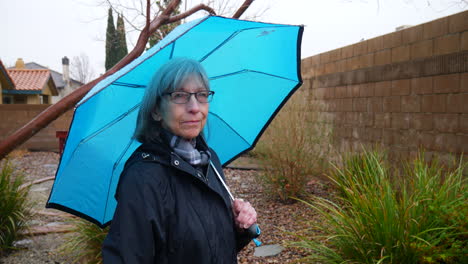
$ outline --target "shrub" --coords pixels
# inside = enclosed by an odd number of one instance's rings
[[[6,254],[9,250],[13,249],[13,242],[19,238],[21,233],[26,227],[26,220],[30,214],[28,208],[27,196],[29,188],[21,188],[21,185],[25,182],[23,176],[14,172],[14,169],[8,160],[4,160],[1,165],[0,180],[0,256]]]
[[[466,221],[468,198],[467,182],[463,175],[463,170],[466,165],[461,163],[453,169],[444,168],[436,161],[429,164],[420,155],[414,162],[406,164],[401,176],[396,175],[398,170],[389,166],[385,155],[374,152],[366,152],[346,158],[342,168],[336,168],[330,178],[336,186],[339,192],[336,202],[316,197],[306,203],[322,215],[325,221],[311,226],[315,232],[301,238],[300,242],[293,242],[292,245],[307,249],[311,253],[305,260],[323,263],[468,263],[468,230]]]
[[[313,109],[304,96],[300,93],[296,93],[288,102],[278,114],[265,132],[254,151],[253,155],[258,159],[263,170],[259,175],[261,181],[264,185],[267,192],[285,202],[292,197],[299,197],[303,195],[307,183],[313,175],[320,175],[327,163],[325,159],[329,154],[331,149],[329,139],[332,130],[325,123],[319,122],[319,113]]]
[[[66,239],[65,243],[58,249],[60,253],[70,259],[71,259],[72,263],[78,263],[101,264],[102,260],[101,250],[103,241],[107,235],[109,228],[101,228],[95,224],[82,219],[75,219],[71,222],[75,227]]]

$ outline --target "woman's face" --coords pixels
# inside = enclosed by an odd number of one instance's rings
[[[161,114],[162,122],[162,126],[176,135],[189,140],[198,136],[205,126],[209,108],[209,103],[199,103],[194,95],[191,95],[188,102],[185,104],[178,104],[174,103],[170,100],[170,96],[165,96],[162,102],[162,109]],[[181,91],[191,93],[206,91],[205,87],[199,79],[195,77],[189,77],[176,92]]]

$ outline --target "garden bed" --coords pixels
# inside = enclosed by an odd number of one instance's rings
[[[258,223],[262,230],[262,234],[260,238],[264,245],[280,244],[284,246],[284,242],[295,238],[287,232],[293,232],[306,228],[303,220],[318,220],[316,215],[305,205],[298,202],[289,204],[285,204],[272,199],[265,194],[262,187],[256,180],[256,174],[260,171],[244,169],[255,163],[250,160],[241,160],[234,164],[236,169],[225,169],[227,181],[234,195],[238,197],[251,202],[258,212]],[[63,244],[65,236],[74,234],[70,233],[48,233],[25,237],[17,244],[20,249],[14,251],[7,256],[0,260],[0,264],[15,264],[34,263],[38,264],[53,263],[69,263],[66,257],[57,253],[57,248]],[[33,204],[33,209],[35,213],[29,223],[30,229],[45,228],[64,232],[59,228],[66,227],[71,216],[52,209],[45,209],[45,205],[52,186],[52,180],[32,185],[30,192],[30,199]],[[16,152],[11,157],[12,165],[23,171],[27,181],[32,181],[48,177],[54,176],[59,160],[59,154],[48,152]],[[238,256],[239,263],[290,263],[303,257],[305,253],[299,249],[291,248],[285,248],[279,255],[267,257],[254,257],[255,245],[251,242]],[[328,195],[328,185],[318,180],[311,180],[307,187],[309,192],[323,197]],[[247,165],[242,163],[247,161]]]

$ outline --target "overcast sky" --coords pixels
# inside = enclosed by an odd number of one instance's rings
[[[35,62],[62,73],[61,58],[65,56],[72,58],[86,53],[96,74],[104,72],[105,33],[107,20],[107,7],[97,4],[103,0],[0,0],[0,9],[3,13],[0,17],[1,38],[0,45],[0,58],[6,66],[13,66],[17,58],[22,58],[26,62]],[[246,15],[250,16],[261,11],[265,11],[259,20],[267,22],[305,25],[302,46],[302,58],[337,48],[394,31],[396,27],[403,25],[415,25],[467,10],[468,6],[457,0],[255,0]],[[127,36],[129,49],[133,48],[137,35],[131,33]],[[187,7],[202,1],[200,0],[186,0]],[[240,4],[244,0],[230,0]]]

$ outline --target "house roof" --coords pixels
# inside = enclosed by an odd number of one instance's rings
[[[50,70],[46,69],[28,70],[30,69],[8,69],[7,71],[10,76],[16,85],[16,91],[42,91],[48,82],[50,82],[49,85],[52,86],[52,93],[56,92],[56,86],[52,80]]]
[[[60,73],[49,69],[51,73],[53,81],[58,89],[62,89],[65,87],[65,83],[63,79],[63,74]],[[33,62],[28,62],[30,63],[25,63],[25,68],[28,69],[48,69],[48,67],[46,67],[37,63]],[[70,81],[80,86],[84,84],[82,83],[71,78],[70,77]]]
[[[3,89],[14,89],[15,87],[15,85],[13,81],[9,75],[6,69],[1,60],[0,61],[0,82],[2,85]]]

